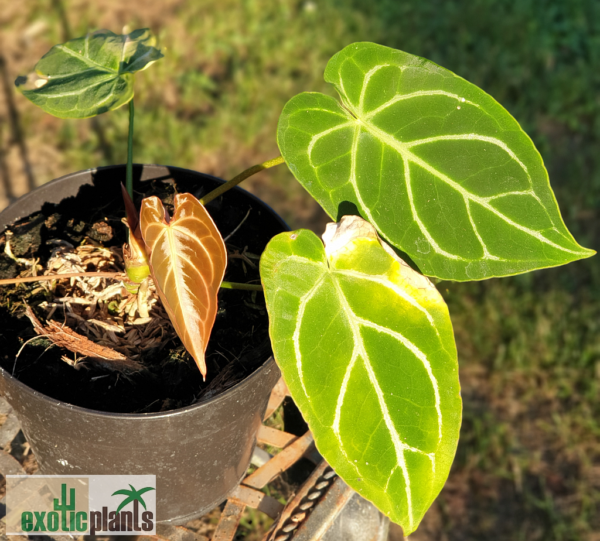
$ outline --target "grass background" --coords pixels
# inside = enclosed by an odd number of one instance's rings
[[[598,250],[600,242],[600,3],[595,0],[306,0],[197,0],[147,0],[143,5],[111,0],[30,0],[5,3],[0,13],[0,46],[6,81],[28,72],[52,44],[63,41],[67,30],[77,37],[94,28],[150,27],[158,35],[166,57],[136,78],[135,161],[178,165],[228,178],[249,166],[278,155],[275,139],[276,120],[285,102],[298,91],[311,90],[334,94],[321,79],[328,57],[352,41],[373,41],[429,58],[485,89],[513,114],[536,143],[546,163],[566,223],[581,244]],[[459,450],[448,483],[412,540],[567,540],[600,541],[600,265],[597,257],[567,266],[505,279],[466,284],[445,282],[439,285],[449,304],[457,336],[465,410]],[[126,161],[127,108],[89,121],[64,121],[48,116],[14,93],[36,185],[72,171]],[[251,178],[244,186],[266,200],[294,227],[308,227],[321,234],[327,218],[283,166]],[[27,190],[21,154],[9,121],[7,89],[0,93],[0,170],[17,195]],[[251,540],[254,527],[250,517],[241,530],[241,538]],[[9,199],[0,193],[2,207]]]

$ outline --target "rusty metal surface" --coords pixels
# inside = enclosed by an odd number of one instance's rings
[[[297,525],[301,521],[310,513],[312,508],[316,502],[313,500],[308,500],[307,497],[311,489],[316,486],[327,471],[329,480],[333,481],[335,474],[331,475],[329,471],[333,472],[326,462],[322,461],[315,469],[311,475],[288,503],[278,519],[273,525],[262,541],[273,541],[284,534],[281,529],[292,522]],[[304,505],[304,509],[298,508],[305,500],[312,503]],[[286,534],[288,538],[292,536]]]
[[[244,479],[243,484],[260,490],[276,477],[297,461],[309,449],[313,442],[312,434],[308,431],[302,436],[298,438],[286,448],[249,476]]]
[[[304,503],[307,504],[316,500],[317,505],[315,505],[311,512],[302,523],[300,523],[294,538],[300,541],[312,541],[322,539],[331,527],[340,512],[354,495],[354,491],[347,486],[339,477],[335,476],[330,486],[321,490],[316,489],[319,483],[309,491]],[[301,503],[298,510],[302,510],[303,505]],[[366,541],[366,538],[360,538],[360,541]],[[343,541],[353,541],[352,538]]]
[[[259,443],[263,443],[280,448],[284,448],[297,439],[297,436],[262,424],[257,434],[257,440]]]
[[[232,541],[234,538],[245,507],[243,503],[234,499],[229,499],[222,513],[216,530],[211,541]]]
[[[260,491],[250,487],[241,485],[234,490],[230,497],[238,500],[247,506],[258,510],[264,513],[271,518],[276,519],[284,508],[284,505],[274,498]]]
[[[388,536],[389,520],[378,511],[373,505],[351,489],[333,470],[324,460],[291,500],[262,541],[386,541]]]
[[[286,396],[289,396],[289,389],[281,377],[273,389],[270,396],[265,414],[264,420],[268,419],[279,407],[282,403]]]

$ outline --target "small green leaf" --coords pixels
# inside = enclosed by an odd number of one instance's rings
[[[335,86],[342,101],[317,93],[301,93],[290,100],[283,110],[278,127],[278,147],[294,175],[334,220],[345,214],[358,214],[370,221],[388,242],[408,254],[424,274],[444,279],[464,281],[516,274],[539,268],[555,266],[593,255],[593,251],[580,247],[564,225],[540,155],[514,118],[488,94],[469,82],[427,60],[373,43],[356,43],[345,48],[329,61],[324,78]]]
[[[324,236],[326,246],[311,232],[304,230],[277,235],[268,245],[261,259],[260,269],[269,313],[271,339],[275,356],[294,399],[311,429],[318,449],[341,477],[353,488],[403,528],[406,535],[415,530],[424,514],[440,491],[448,475],[458,441],[461,418],[461,404],[455,343],[448,311],[443,299],[429,280],[414,271],[379,240],[372,226],[359,217],[347,216],[338,224],[331,224]]]
[[[47,112],[60,118],[88,118],[117,108],[130,101],[133,96],[133,74],[147,67],[153,62],[163,57],[160,50],[154,47],[155,40],[149,29],[139,29],[127,35],[117,35],[107,30],[101,30],[53,47],[36,65],[34,72],[27,76],[19,76],[14,83],[24,96]]]

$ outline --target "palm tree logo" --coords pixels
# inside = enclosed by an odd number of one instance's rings
[[[112,496],[119,495],[127,496],[122,502],[117,509],[116,513],[118,514],[121,510],[124,507],[131,502],[134,502],[134,507],[137,507],[137,502],[141,503],[145,510],[146,509],[146,505],[141,495],[156,488],[150,487],[145,487],[137,491],[131,484],[128,485],[132,490],[122,489],[117,491],[112,494]]]

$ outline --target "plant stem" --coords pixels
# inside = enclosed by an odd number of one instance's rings
[[[133,153],[133,141],[134,119],[134,103],[133,98],[129,102],[129,121],[128,144],[127,155],[126,178],[126,188],[128,193],[133,201],[133,177],[132,173]]]
[[[200,200],[201,204],[206,205],[211,201],[242,182],[242,181],[263,170],[268,169],[277,165],[284,163],[283,156],[276,157],[277,158],[255,165],[241,173],[232,179],[206,195]]]
[[[47,281],[67,278],[82,277],[101,277],[118,279],[122,279],[126,277],[126,274],[122,272],[81,272],[77,273],[69,273],[27,277],[23,277],[12,279],[4,279],[0,280],[0,285],[7,285],[40,281]]]
[[[259,291],[263,291],[262,285],[230,282],[226,282],[222,282],[220,287],[224,289],[233,289],[244,290]]]
[[[11,279],[0,279],[0,286],[41,281],[48,281],[60,279],[80,277],[101,277],[117,279],[124,279],[127,277],[125,273],[121,272],[81,272],[77,273],[66,273],[62,274],[46,275],[27,277],[22,277]],[[262,291],[263,289],[261,285],[250,284],[230,282],[222,282],[221,287],[225,289],[232,289],[258,291]]]

